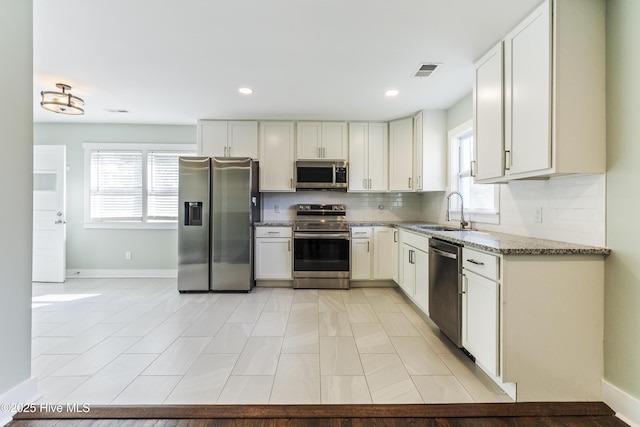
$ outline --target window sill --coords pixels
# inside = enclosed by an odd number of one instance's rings
[[[177,229],[177,222],[149,222],[145,223],[141,222],[84,222],[83,225],[85,229]]]

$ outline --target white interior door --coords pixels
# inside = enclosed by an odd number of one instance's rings
[[[66,146],[44,146],[34,145],[33,190],[33,257],[32,280],[38,282],[64,282],[66,266]]]

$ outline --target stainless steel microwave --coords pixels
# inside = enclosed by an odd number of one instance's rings
[[[337,190],[346,191],[348,186],[347,162],[343,161],[296,161],[296,189],[307,190],[319,189],[320,190]]]

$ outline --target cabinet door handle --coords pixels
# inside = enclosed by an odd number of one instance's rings
[[[510,170],[511,166],[511,151],[509,150],[505,150],[505,170]]]
[[[410,250],[409,253],[409,260],[410,264],[415,264],[415,252],[412,250]]]
[[[398,231],[396,230],[394,230],[394,235],[393,239],[395,239],[392,241],[397,242],[398,242]]]
[[[322,158],[325,158],[326,156],[325,147],[322,147]]]
[[[411,179],[413,178],[409,177],[408,180],[408,187],[409,189],[413,188],[411,186]]]
[[[290,178],[290,188],[293,189],[293,178]]]
[[[288,240],[288,252],[291,252],[291,240]]]
[[[271,235],[279,235],[280,233],[281,232],[273,231],[269,231],[268,234]]]
[[[479,261],[472,259],[467,259],[468,262],[474,264],[474,265],[483,266],[484,264],[484,262]]]
[[[471,177],[475,178],[476,176],[476,174],[474,166],[476,163],[476,161],[475,160],[471,160],[470,163],[470,173]]]
[[[372,180],[370,177],[368,180],[368,188],[371,189],[372,187]]]
[[[370,252],[370,243],[371,242],[367,241],[367,252]]]

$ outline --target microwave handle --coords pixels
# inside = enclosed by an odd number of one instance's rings
[[[332,173],[333,171],[332,175],[333,181],[334,186],[336,183],[336,166],[334,163],[332,167]]]

